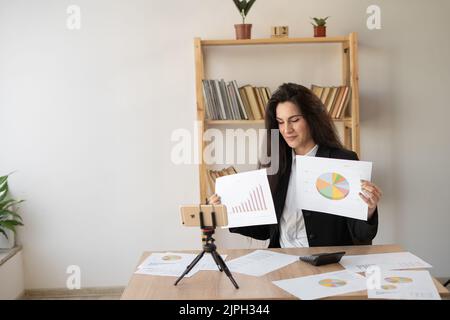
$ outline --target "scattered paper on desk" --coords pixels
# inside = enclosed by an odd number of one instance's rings
[[[361,179],[371,181],[372,162],[335,159],[327,158],[304,156],[296,156],[296,170],[297,192],[302,209],[328,213],[367,221],[368,205],[363,201],[359,195],[361,188]]]
[[[173,264],[157,264],[151,265],[139,268],[135,273],[136,274],[155,275],[160,276],[170,276],[179,277],[185,271],[186,267],[185,265]],[[199,268],[194,268],[184,277],[190,277],[199,271]]]
[[[177,253],[169,252],[164,253],[153,253],[144,260],[144,262],[139,265],[136,274],[141,274],[165,276],[180,276],[191,262],[196,258],[198,254]],[[189,277],[202,270],[220,271],[210,253],[205,253],[201,259],[189,273],[184,277]],[[221,256],[224,261],[228,255],[221,255]]]
[[[370,289],[368,291],[368,298],[383,299],[396,299],[419,300],[441,300],[440,296],[429,272],[425,270],[415,271],[391,271],[381,270],[381,279],[380,288]]]
[[[241,257],[231,260],[227,264],[228,268],[233,272],[241,273],[254,276],[261,276],[283,267],[294,262],[299,261],[299,257],[297,256],[274,252],[269,250],[256,250],[251,253]]]
[[[426,268],[431,268],[432,266],[418,257],[409,252],[397,252],[393,253],[386,253],[362,255],[348,255],[341,257],[340,264],[346,269],[355,272],[365,272],[368,267],[374,265],[387,270],[411,269]]]
[[[228,219],[228,226],[225,228],[271,224],[276,224],[277,220],[273,201],[267,177],[266,169],[261,169],[220,177],[216,179],[215,191],[221,197],[221,203],[225,205],[227,209]]]
[[[194,254],[178,253],[167,252],[165,253],[153,253],[145,259],[143,263],[138,268],[143,267],[148,265],[161,264],[182,264],[187,265],[198,255]]]
[[[356,273],[350,272],[346,270],[320,274],[278,281],[274,281],[273,283],[282,289],[299,298],[305,300],[311,300],[353,292],[366,290],[366,278]]]

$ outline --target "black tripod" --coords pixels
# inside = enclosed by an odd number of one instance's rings
[[[216,225],[215,213],[213,209],[212,214],[212,227],[205,227],[204,224],[203,213],[200,209],[199,218],[200,216],[200,225],[202,232],[203,251],[189,264],[183,274],[178,278],[174,284],[176,286],[181,279],[192,270],[194,266],[198,263],[205,253],[205,252],[210,253],[214,260],[218,268],[222,272],[223,270],[237,290],[239,287],[221,256],[217,253],[216,249],[216,245],[214,243],[215,240],[212,236],[214,233]]]

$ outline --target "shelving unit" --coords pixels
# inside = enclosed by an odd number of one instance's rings
[[[200,200],[202,203],[208,195],[208,183],[207,168],[205,164],[202,160],[205,143],[202,138],[204,132],[208,127],[220,125],[235,125],[250,126],[263,124],[265,120],[209,120],[205,119],[205,103],[203,95],[202,80],[205,79],[205,57],[203,48],[210,46],[238,46],[261,45],[267,46],[289,44],[321,44],[332,43],[341,45],[342,65],[342,85],[346,85],[351,87],[351,96],[350,107],[344,119],[335,119],[334,121],[344,123],[344,145],[359,154],[360,150],[359,102],[358,47],[358,40],[357,33],[351,33],[347,36],[316,38],[280,38],[237,40],[203,40],[200,38],[194,38],[196,87],[197,115],[199,135],[199,159],[201,159],[199,166]]]

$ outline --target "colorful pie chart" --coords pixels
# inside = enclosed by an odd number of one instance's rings
[[[166,255],[162,257],[162,260],[167,261],[173,261],[180,260],[182,257],[178,255]]]
[[[390,283],[396,283],[394,284],[401,283],[409,283],[413,282],[413,279],[406,277],[387,277],[389,278],[385,278],[385,282],[386,281]]]
[[[397,288],[395,285],[391,284],[385,284],[387,285],[383,285],[380,287],[384,290],[393,290]]]
[[[325,287],[340,287],[346,285],[346,281],[338,279],[324,279],[319,281],[319,284]]]
[[[332,172],[328,172],[330,173],[325,173],[319,176],[316,181],[316,187],[319,193],[324,197],[331,200],[341,200],[345,198],[349,194],[350,188],[348,181],[343,176],[338,173]]]

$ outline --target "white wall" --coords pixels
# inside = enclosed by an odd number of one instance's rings
[[[21,208],[26,225],[21,229],[27,289],[65,287],[67,265],[81,266],[83,287],[126,285],[142,250],[168,250],[200,248],[199,231],[179,226],[178,204],[196,202],[198,198],[198,173],[195,165],[176,166],[170,162],[171,132],[179,127],[192,130],[195,113],[193,38],[234,38],[233,24],[241,21],[232,1],[219,0],[133,1],[104,0],[50,1],[0,1],[0,172],[18,171],[9,179],[13,195],[28,200]],[[435,266],[433,273],[437,276],[450,276],[450,256],[442,254],[450,241],[448,230],[450,223],[446,201],[450,154],[447,141],[450,131],[445,125],[450,112],[445,100],[449,79],[447,58],[450,52],[446,14],[450,8],[448,0],[405,0],[387,1],[333,0],[319,1],[258,0],[252,9],[247,21],[254,24],[253,38],[269,37],[271,25],[289,25],[291,36],[311,36],[309,17],[330,15],[328,35],[342,35],[356,30],[360,38],[361,137],[363,159],[374,161],[374,180],[385,192],[380,208],[380,230],[375,243],[397,243],[426,259]],[[327,68],[338,68],[338,60],[332,60],[320,70],[310,60],[318,59],[316,50],[310,48],[300,52],[295,66],[302,69],[297,74],[288,60],[280,62],[273,72],[259,68],[251,75],[235,72],[226,76],[242,81],[265,84],[267,75],[275,74],[266,83],[272,87],[285,80],[305,83],[330,79]],[[371,31],[366,28],[366,8],[371,4],[380,4],[382,11],[382,30]],[[66,9],[69,4],[78,4],[82,11],[82,29],[70,32],[66,27]],[[229,244],[246,245],[245,241],[222,234],[220,239]],[[324,57],[334,57],[334,48],[324,51]],[[236,71],[249,63],[241,60],[236,66]],[[275,70],[291,70],[285,77]]]

